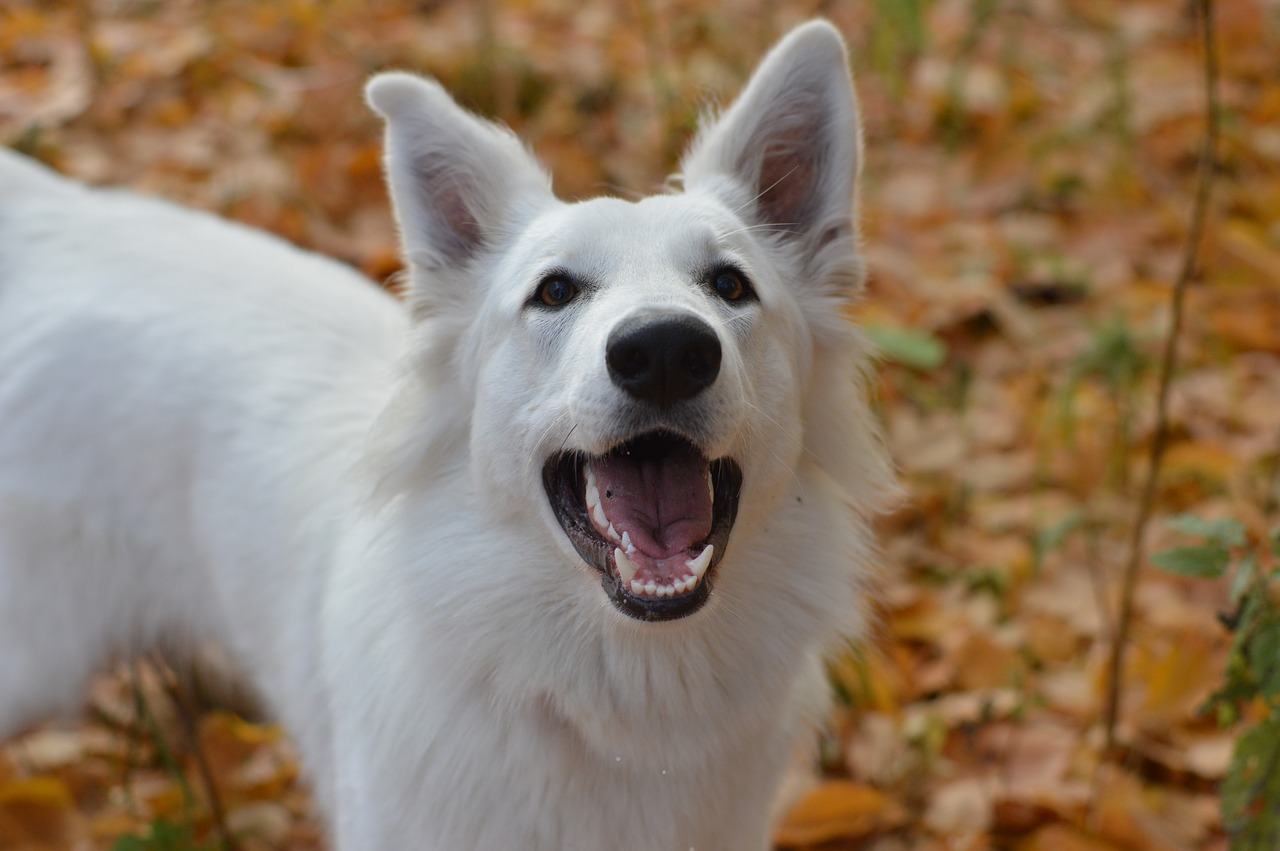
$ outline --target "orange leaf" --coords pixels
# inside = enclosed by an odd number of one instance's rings
[[[1068,826],[1056,824],[1045,827],[1038,831],[1027,841],[1019,845],[1019,851],[1114,851],[1115,846],[1101,839],[1083,834]]]
[[[890,799],[881,792],[871,787],[851,781],[834,780],[824,783],[799,802],[790,812],[775,834],[775,842],[785,846],[802,846],[824,842],[839,838],[859,838],[900,821],[900,815]]]
[[[8,847],[10,843],[21,846],[24,841],[56,847],[69,847],[77,838],[77,815],[71,793],[64,783],[54,778],[36,777],[6,784],[0,788],[0,847]]]
[[[1216,485],[1226,483],[1239,467],[1239,460],[1223,447],[1203,441],[1184,441],[1171,447],[1165,455],[1164,466],[1167,476],[1171,479],[1193,479]]]

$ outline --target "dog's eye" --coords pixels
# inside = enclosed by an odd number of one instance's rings
[[[718,296],[727,301],[735,302],[751,295],[751,290],[741,272],[731,268],[716,270],[711,279],[712,287]]]
[[[577,294],[577,288],[569,278],[562,274],[552,274],[543,279],[534,296],[543,304],[550,307],[559,307],[571,301]]]

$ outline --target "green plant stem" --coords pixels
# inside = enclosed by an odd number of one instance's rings
[[[164,681],[166,689],[177,710],[206,793],[212,817],[222,851],[239,851],[239,847],[228,825],[225,808],[212,769],[204,752],[199,735],[197,713],[185,689],[171,676]]]
[[[1172,317],[1160,367],[1155,429],[1147,472],[1129,544],[1129,554],[1124,573],[1116,629],[1111,648],[1104,718],[1105,741],[1107,753],[1115,753],[1117,724],[1120,706],[1125,652],[1130,639],[1137,576],[1145,557],[1144,533],[1152,512],[1161,464],[1168,439],[1168,396],[1177,362],[1177,349],[1182,323],[1185,294],[1196,267],[1207,215],[1213,181],[1219,124],[1217,92],[1218,65],[1214,31],[1212,0],[1197,0],[1203,40],[1206,126],[1198,163],[1197,180],[1190,225],[1184,249],[1183,261],[1172,294]]]

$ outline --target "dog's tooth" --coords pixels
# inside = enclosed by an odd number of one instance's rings
[[[634,579],[637,569],[635,565],[629,560],[621,548],[614,548],[615,564],[621,579],[624,585],[631,585]]]
[[[644,593],[646,587],[637,579],[633,579],[630,584],[631,592],[636,595],[640,595]]]
[[[629,555],[635,553],[636,549],[627,530],[622,533],[621,543],[623,548]]]
[[[592,509],[592,517],[596,524],[601,528],[607,527],[609,523],[608,519],[605,514],[601,503],[598,502]]]
[[[607,531],[607,536],[615,542],[623,543],[622,542],[612,522],[610,522]]]
[[[585,487],[585,498],[588,510],[593,510],[600,503],[600,499],[597,482],[592,469],[589,463],[585,469],[586,486]]]
[[[644,586],[645,593],[651,596],[655,595],[657,591],[657,587],[656,583],[651,580]]]
[[[694,559],[685,562],[685,566],[692,571],[696,579],[700,579],[705,573],[710,563],[714,549],[714,545],[708,544],[700,554]]]

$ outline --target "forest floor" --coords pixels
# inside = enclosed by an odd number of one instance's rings
[[[1198,149],[1205,133],[1202,55],[1192,4],[1162,0],[880,0],[679,2],[390,0],[5,0],[0,7],[0,139],[90,183],[122,185],[222,213],[340,258],[385,281],[400,267],[380,170],[380,128],[359,95],[367,74],[391,66],[433,74],[466,103],[513,126],[550,166],[562,197],[651,191],[673,168],[701,105],[731,98],[768,45],[789,26],[817,13],[831,18],[849,38],[866,129],[863,212],[870,287],[858,318],[884,351],[876,395],[909,496],[881,525],[885,567],[870,639],[831,664],[840,702],[819,744],[820,763],[794,771],[777,840],[783,848],[1187,851],[1228,847],[1216,796],[1237,733],[1200,709],[1224,678],[1231,590],[1222,582],[1177,577],[1143,566],[1123,678],[1116,748],[1106,751],[1102,719],[1124,562],[1153,434],[1158,362],[1189,225]],[[1170,408],[1170,439],[1145,544],[1149,554],[1187,541],[1164,522],[1181,513],[1239,520],[1254,542],[1278,523],[1280,452],[1280,1],[1223,0],[1217,4],[1223,132],[1200,265],[1192,280]],[[0,850],[214,848],[210,785],[243,850],[324,848],[291,745],[277,728],[179,699],[166,674],[145,665],[136,677],[103,676],[78,727],[43,727],[0,747]]]

